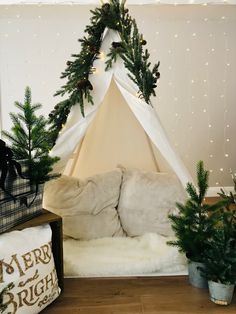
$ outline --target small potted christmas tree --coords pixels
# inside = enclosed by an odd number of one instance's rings
[[[19,113],[10,113],[10,115],[13,125],[10,132],[3,131],[3,136],[9,140],[11,149],[15,160],[19,161],[24,163],[26,170],[24,174],[25,179],[28,179],[32,190],[36,195],[41,192],[43,183],[56,176],[57,175],[51,173],[53,168],[53,164],[58,161],[59,158],[50,156],[49,152],[51,148],[50,135],[47,129],[48,121],[41,115],[37,116],[36,111],[41,108],[41,104],[32,104],[31,97],[31,91],[29,87],[26,87],[25,92],[25,99],[23,104],[19,102],[15,102],[15,106],[19,109]]]
[[[221,210],[219,215],[218,222],[213,231],[211,238],[207,240],[208,250],[204,254],[204,267],[203,272],[208,280],[209,288],[210,298],[215,304],[226,305],[230,304],[232,299],[234,288],[236,281],[236,178],[235,174],[232,174],[232,178],[234,183],[234,193],[230,192],[228,195],[222,190],[219,194],[227,203],[224,209]]]
[[[207,242],[208,249],[205,251],[203,261],[204,259],[204,269],[202,270],[208,280],[210,298],[214,303],[222,305],[227,305],[231,303],[232,298],[235,284],[236,280],[236,211],[222,210],[219,218],[218,223],[215,227],[210,239]]]
[[[204,202],[206,194],[208,188],[209,172],[204,169],[204,165],[202,161],[199,161],[197,165],[197,183],[198,189],[191,183],[187,183],[186,190],[189,196],[185,204],[177,203],[178,213],[169,215],[169,217],[172,223],[172,227],[176,236],[176,240],[167,242],[170,245],[178,247],[179,251],[185,253],[188,260],[189,280],[192,285],[201,288],[207,287],[207,280],[201,275],[200,267],[204,267],[203,263],[205,254],[209,247],[209,244],[207,240],[211,238],[213,233],[214,228],[217,223],[218,215],[218,211],[225,204],[224,200],[211,205],[207,204]]]

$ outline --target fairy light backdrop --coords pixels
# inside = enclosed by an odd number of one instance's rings
[[[136,18],[140,30],[144,35],[153,62],[160,60],[161,78],[157,88],[157,97],[152,100],[170,139],[193,176],[195,176],[195,166],[197,161],[202,159],[211,173],[210,185],[214,187],[225,186],[232,186],[232,181],[229,173],[231,169],[236,171],[236,147],[235,143],[236,125],[236,108],[235,104],[236,96],[235,82],[236,64],[236,7],[232,5],[204,5],[165,5],[129,6],[131,15]],[[61,73],[65,68],[66,61],[70,59],[70,54],[80,50],[80,44],[76,40],[84,35],[84,29],[90,18],[89,10],[94,6],[64,5],[5,6],[1,5],[0,13],[0,84],[2,128],[9,130],[10,124],[9,112],[14,110],[14,101],[23,99],[24,89],[28,84],[32,89],[33,101],[43,103],[43,114],[48,114],[57,101],[52,95],[64,83],[59,78]]]

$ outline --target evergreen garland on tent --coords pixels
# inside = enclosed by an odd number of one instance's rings
[[[49,119],[51,126],[52,143],[54,144],[57,138],[59,133],[66,121],[71,108],[74,104],[79,104],[83,117],[84,115],[84,101],[86,100],[93,105],[93,98],[91,94],[93,87],[89,79],[94,70],[93,65],[94,61],[99,58],[103,35],[105,28],[109,28],[118,32],[121,38],[121,42],[113,42],[106,60],[106,70],[109,70],[118,57],[122,58],[127,69],[129,78],[139,87],[139,97],[145,100],[146,104],[150,104],[150,97],[155,94],[156,83],[160,76],[159,69],[159,62],[151,68],[151,64],[148,59],[150,55],[147,49],[142,49],[146,42],[143,38],[143,35],[139,33],[135,20],[129,15],[129,11],[125,6],[126,1],[110,0],[110,3],[104,3],[101,7],[91,10],[92,16],[90,20],[91,24],[85,27],[86,36],[79,40],[82,48],[80,54],[73,54],[74,61],[67,61],[67,69],[62,73],[61,78],[67,78],[67,83],[62,86],[60,90],[56,92],[55,96],[68,94],[69,98],[58,103],[49,115]]]

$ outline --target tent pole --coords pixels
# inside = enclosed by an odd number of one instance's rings
[[[70,170],[68,175],[71,176],[72,176],[75,169],[76,164],[78,160],[77,157],[78,157],[81,150],[81,149],[85,136],[84,136],[76,150],[73,154],[73,159],[72,164],[70,168]]]
[[[152,143],[149,137],[146,132],[145,132],[147,139],[148,143],[153,159],[154,165],[155,163],[156,171],[159,172],[160,172],[160,168],[159,168],[157,160],[154,152]]]
[[[148,142],[153,158],[154,163],[156,167],[157,172],[160,172],[160,168],[159,168],[155,153],[154,152],[152,143],[150,138],[146,132],[145,132]],[[153,104],[152,104],[150,100],[150,105],[154,108]]]

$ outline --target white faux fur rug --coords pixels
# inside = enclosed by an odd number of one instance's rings
[[[184,256],[178,253],[177,249],[166,245],[166,241],[171,239],[153,233],[149,233],[142,236],[134,238],[117,238],[104,238],[87,241],[80,241],[72,239],[68,239],[64,240],[64,263],[66,276],[81,276],[85,277],[96,276],[115,276],[120,275],[122,276],[148,274],[155,273],[160,274],[164,273],[173,274],[186,271],[186,260]]]

